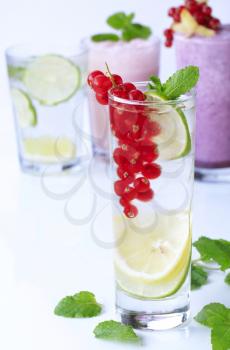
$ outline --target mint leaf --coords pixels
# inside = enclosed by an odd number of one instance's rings
[[[162,91],[162,84],[160,78],[156,76],[152,76],[148,79],[151,81],[150,84],[150,89],[153,89],[161,93]]]
[[[202,267],[198,266],[196,266],[192,264],[191,277],[191,289],[193,290],[198,289],[207,283],[208,278],[208,274]]]
[[[95,42],[110,41],[116,42],[119,41],[119,36],[115,34],[111,33],[105,33],[103,34],[98,34],[91,36],[91,40]]]
[[[55,308],[54,313],[59,316],[74,318],[94,317],[100,314],[102,308],[100,304],[98,304],[93,293],[86,291],[82,291],[72,296],[68,296],[62,299]]]
[[[129,15],[127,15],[123,12],[119,12],[114,14],[109,17],[108,16],[107,23],[108,25],[115,29],[122,29],[132,21],[135,15],[132,13]]]
[[[110,320],[109,321],[105,321],[98,324],[94,330],[94,333],[95,337],[107,340],[123,342],[138,342],[141,340],[140,339],[133,330],[131,326],[122,324],[122,323],[116,321]]]
[[[212,345],[213,350],[230,350],[230,309],[219,303],[212,303],[205,306],[198,314],[194,319],[201,324],[206,326],[212,329],[211,335],[211,339]]]
[[[199,68],[195,66],[189,66],[180,70],[179,70],[168,79],[163,85],[163,92],[167,98],[167,99],[172,100],[176,99],[182,95],[188,92],[197,84],[199,77]]]
[[[230,285],[230,273],[228,273],[225,278],[225,280],[224,280],[226,284]]]
[[[201,259],[205,262],[215,262],[219,264],[222,271],[224,271],[229,268],[230,268],[230,242],[222,239],[216,240],[217,239],[212,239],[205,237],[200,237],[199,240],[192,244],[194,245],[199,252],[201,256]]]
[[[122,34],[122,39],[125,41],[130,41],[137,38],[144,39],[148,39],[152,32],[150,28],[146,26],[142,25],[138,23],[133,23],[129,25],[128,25],[123,29]]]

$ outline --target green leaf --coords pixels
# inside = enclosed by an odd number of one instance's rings
[[[103,34],[98,34],[91,36],[91,40],[95,42],[110,41],[116,42],[119,41],[119,36],[115,34],[111,33],[105,33]]]
[[[191,286],[192,290],[198,289],[207,283],[208,279],[208,274],[202,267],[198,266],[196,266],[192,264],[191,277]]]
[[[217,239],[212,239],[205,237],[200,237],[199,240],[194,243],[193,244],[199,252],[201,256],[201,259],[205,262],[215,262],[219,264],[222,271],[224,271],[229,268],[230,268],[230,242],[222,239],[216,240]]]
[[[122,29],[132,21],[134,17],[134,13],[127,15],[123,12],[119,12],[114,14],[109,17],[108,16],[107,23],[108,25],[115,29]]]
[[[100,314],[102,308],[100,304],[98,304],[93,293],[86,291],[82,291],[72,296],[68,296],[64,298],[59,302],[54,311],[55,314],[59,316],[74,318],[77,318],[92,317],[96,316]]]
[[[227,323],[229,324],[217,326],[212,330],[211,335],[212,349],[215,350],[229,350],[230,348],[230,323]]]
[[[167,99],[172,100],[176,99],[182,95],[188,92],[197,84],[199,77],[199,68],[195,66],[189,66],[180,70],[179,70],[168,79],[163,85],[163,91],[164,93],[167,97]]]
[[[162,84],[160,78],[156,76],[152,76],[148,79],[151,81],[151,84],[153,87],[155,89],[159,92],[163,91],[162,90]],[[152,84],[153,82],[153,86]]]
[[[152,32],[150,28],[150,27],[142,25],[138,23],[133,23],[129,25],[128,25],[123,29],[122,34],[122,39],[125,41],[130,41],[137,38],[144,39],[148,39]]]
[[[201,324],[210,328],[214,328],[214,327],[223,325],[225,323],[229,323],[229,328],[230,326],[230,309],[226,308],[223,304],[217,303],[212,303],[207,305],[199,312],[195,318],[196,321]]]
[[[224,280],[226,284],[230,285],[230,273],[228,273],[225,278],[225,280]]]
[[[95,337],[107,340],[123,342],[138,342],[141,340],[140,339],[133,330],[131,326],[122,324],[122,323],[111,320],[109,321],[105,321],[98,324],[94,330],[94,333]]]

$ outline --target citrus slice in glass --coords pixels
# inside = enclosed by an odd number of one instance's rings
[[[55,55],[44,55],[46,56],[41,56],[32,61],[28,66],[24,74],[24,83],[27,88],[29,94],[36,99],[42,104],[52,106],[63,102],[71,98],[76,92],[80,86],[81,80],[81,76],[79,68],[71,61],[61,56]]]
[[[37,118],[36,111],[29,96],[23,91],[20,89],[16,88],[12,88],[11,91],[12,98],[13,100],[13,104],[15,108],[20,127],[25,128],[25,127],[34,126],[37,124]]]
[[[140,221],[145,222],[150,218],[136,217],[136,222],[132,221],[136,228],[139,227],[139,230],[133,229],[128,220],[123,217],[118,217],[114,219],[114,224],[116,235],[121,238],[116,248],[115,263],[116,279],[120,288],[132,295],[142,298],[162,298],[174,294],[183,284],[187,276],[190,264],[191,248],[190,219],[188,212],[181,212],[183,213],[172,215],[159,215],[156,223],[147,232],[141,229]]]

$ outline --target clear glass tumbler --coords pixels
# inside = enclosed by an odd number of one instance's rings
[[[191,211],[194,177],[194,137],[195,105],[193,93],[186,95],[175,101],[165,101],[156,96],[149,97],[143,102],[130,101],[118,98],[109,92],[109,107],[111,134],[111,153],[112,175],[115,195],[113,203],[113,226],[116,244],[115,251],[116,307],[123,323],[142,329],[161,330],[175,327],[184,323],[189,318],[190,302],[190,270],[192,235],[191,228]],[[147,90],[147,82],[134,84],[143,92]]]
[[[66,47],[54,45],[43,46],[22,45],[8,48],[6,51],[6,58],[15,120],[19,159],[22,170],[30,173],[41,174],[42,172],[55,173],[69,168],[81,162],[81,136],[79,132],[81,121],[84,96],[84,81],[83,77],[86,73],[86,52],[83,48],[77,47]],[[74,128],[77,122],[79,128]]]

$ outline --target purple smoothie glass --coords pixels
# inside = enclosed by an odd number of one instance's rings
[[[230,68],[229,64],[230,54],[230,25],[224,25],[215,36],[210,38],[204,37],[197,37],[187,38],[179,34],[175,36],[175,42],[177,66],[179,68],[189,65],[197,65],[200,69],[200,78],[197,90],[197,119],[196,142],[196,154],[195,158],[196,172],[196,178],[208,181],[230,181]]]

